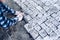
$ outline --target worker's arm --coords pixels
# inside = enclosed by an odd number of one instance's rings
[[[15,24],[16,24],[16,23],[18,19],[17,17],[9,19],[3,16],[0,16],[0,23],[1,27],[6,28],[7,28]]]
[[[1,9],[3,13],[5,12],[10,13],[14,15],[15,13],[15,12],[12,8],[8,7],[9,6],[5,4],[1,2],[0,2],[1,6]]]

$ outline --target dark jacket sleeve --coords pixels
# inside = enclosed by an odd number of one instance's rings
[[[15,10],[14,10],[7,5],[2,3],[1,5],[2,7],[2,12],[10,13],[14,15],[15,14]]]
[[[18,18],[17,17],[9,19],[3,16],[1,16],[0,19],[0,23],[1,27],[6,28],[10,27],[11,26],[12,26],[17,23]]]

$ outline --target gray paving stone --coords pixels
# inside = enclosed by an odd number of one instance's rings
[[[50,34],[52,31],[52,29],[47,26],[43,23],[44,24],[39,25],[44,29],[45,29],[48,34]]]
[[[59,24],[59,22],[55,20],[53,20],[52,23],[56,26],[60,25]]]
[[[50,22],[52,21],[48,20],[44,23],[48,26],[52,23]]]
[[[57,12],[58,10],[55,6],[51,6],[49,10],[49,11],[53,13],[53,12]]]
[[[36,17],[40,19],[41,19],[43,15],[40,13],[36,16]]]
[[[34,27],[35,30],[40,31],[41,29],[41,28],[37,23]]]
[[[23,3],[31,10],[33,11],[35,8],[36,7],[32,7],[34,6],[27,2]]]
[[[46,6],[50,6],[51,5],[50,1],[46,1],[45,4]]]
[[[59,36],[56,40],[60,40]]]
[[[39,11],[36,9],[33,10],[35,11],[32,11],[31,17],[34,18],[39,14]]]
[[[35,20],[31,20],[30,19],[29,24],[31,24],[31,26],[35,26],[36,24]]]
[[[45,6],[43,7],[45,11],[48,11],[49,9],[49,7]]]
[[[60,16],[57,16],[55,19],[58,21],[60,21]]]
[[[55,3],[57,4],[54,4],[55,7],[59,10],[60,10],[60,8],[59,4]]]
[[[56,33],[55,32],[51,32],[50,35],[50,36],[53,40],[56,36]]]
[[[51,37],[47,36],[43,39],[46,40],[50,39],[49,40],[51,39],[49,38]]]
[[[58,30],[54,31],[59,37],[60,35],[60,29],[56,29]]]
[[[22,4],[29,5],[29,2],[27,1]]]
[[[46,18],[43,17],[37,21],[40,21],[38,23],[39,25],[44,22],[45,22]]]
[[[27,22],[31,20],[32,19],[29,15],[25,15],[27,16],[24,16],[24,18]]]
[[[39,31],[39,33],[43,38],[47,36],[47,35],[46,31],[42,29],[43,30]]]
[[[57,26],[60,30],[60,25],[58,26]]]
[[[35,24],[35,26],[38,21],[35,17],[34,19],[32,19],[28,22],[34,24]]]
[[[40,26],[42,22],[43,22],[40,18],[37,23],[38,23]]]
[[[39,6],[36,7],[39,11],[43,9]]]
[[[43,22],[40,26],[44,29],[48,28],[48,26],[46,26]]]
[[[51,16],[55,18],[59,15],[55,14],[57,13],[53,13]]]
[[[60,16],[60,11],[58,11],[57,14],[57,16]]]
[[[19,5],[23,8],[25,9],[22,10],[26,10],[27,8],[27,6],[23,4]]]
[[[33,1],[35,0],[29,0],[28,2],[34,7],[39,6]]]
[[[33,29],[34,30],[32,30],[29,32],[35,40],[36,37],[38,37],[38,32],[37,31]]]
[[[32,28],[30,24],[27,24],[24,26],[28,32],[32,30],[33,28],[33,26]]]
[[[49,0],[40,0],[44,3]]]
[[[55,25],[51,24],[50,25],[49,27],[54,31],[58,29],[57,28]]]
[[[19,0],[22,2],[26,2],[26,0]]]
[[[43,40],[40,35],[37,39],[34,40]]]

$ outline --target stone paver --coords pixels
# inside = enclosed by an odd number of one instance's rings
[[[31,35],[34,38],[34,40],[59,40],[60,38],[59,38],[59,35],[60,35],[60,0],[21,0],[20,3],[18,1],[15,1],[17,4],[22,7],[23,11],[26,13],[31,17],[31,20],[28,21],[27,19],[28,23],[27,24],[31,23],[30,27],[34,28],[32,30],[36,30],[32,32],[37,32],[40,35],[36,36],[37,34],[31,33],[31,32],[29,32],[30,34],[34,34],[34,35]],[[29,29],[27,28],[28,26],[23,26],[26,27],[27,29],[26,29],[28,31]],[[26,9],[28,9],[27,11]],[[30,19],[29,17],[28,19]],[[36,38],[34,36],[36,36]],[[27,18],[28,16],[26,17]],[[27,25],[25,24],[25,25]],[[39,24],[37,25],[37,24]],[[38,25],[40,25],[38,26]],[[20,5],[21,4],[21,5]],[[23,6],[22,5],[23,5]],[[30,30],[31,31],[31,30]],[[56,36],[56,37],[55,37]]]

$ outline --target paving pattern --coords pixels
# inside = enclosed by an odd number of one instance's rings
[[[31,35],[34,39],[35,40],[60,40],[60,0],[17,0],[19,1],[15,0],[14,0],[17,4],[23,8],[23,10],[26,14],[24,17],[25,20],[27,20],[25,21],[29,23],[25,24],[25,26],[24,26],[28,33],[32,34]]]

